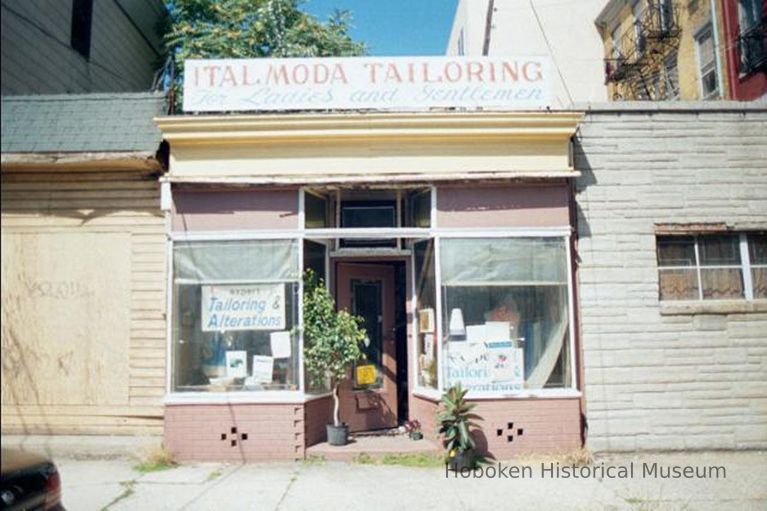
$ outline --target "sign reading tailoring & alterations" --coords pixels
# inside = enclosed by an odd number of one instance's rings
[[[285,330],[285,288],[283,284],[254,284],[252,285],[208,285],[202,286],[202,299],[201,322],[203,331],[262,330]]]

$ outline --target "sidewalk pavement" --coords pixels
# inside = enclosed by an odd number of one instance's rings
[[[541,473],[541,462],[530,463],[532,476],[523,478],[446,478],[445,469],[363,464],[315,460],[291,463],[285,462],[242,464],[212,463],[185,464],[167,470],[141,474],[132,467],[137,463],[129,459],[56,459],[62,477],[64,504],[69,511],[108,510],[345,510],[435,510],[526,509],[697,510],[702,509],[767,510],[767,453],[750,451],[658,454],[639,454],[598,458],[592,467],[635,467],[635,473],[632,479],[590,478],[558,478]],[[726,473],[707,470],[708,478],[660,478],[660,468],[672,467],[725,467]],[[651,467],[658,462],[656,477],[642,473],[643,466]]]

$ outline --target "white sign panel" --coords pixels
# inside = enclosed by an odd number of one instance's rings
[[[256,285],[210,285],[202,286],[202,302],[201,319],[203,331],[264,330],[285,330],[285,289],[283,284],[258,284]]]
[[[502,110],[540,109],[550,104],[551,64],[546,57],[349,57],[341,58],[239,59],[185,60],[183,107],[185,112],[258,111],[367,109],[384,110],[423,110],[436,107],[479,108]]]
[[[522,390],[524,386],[524,354],[522,348],[514,348],[512,341],[506,341],[479,343],[457,342],[448,342],[447,359],[447,383],[450,387],[460,381],[465,389],[477,392],[505,392]]]
[[[269,356],[253,355],[253,362],[252,381],[259,383],[272,383],[274,366],[274,358]]]

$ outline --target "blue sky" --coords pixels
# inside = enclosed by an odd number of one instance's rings
[[[353,17],[351,34],[354,39],[365,42],[368,46],[369,55],[376,56],[411,55],[443,55],[449,35],[457,0],[305,0],[301,8],[324,21],[335,9],[350,10]]]

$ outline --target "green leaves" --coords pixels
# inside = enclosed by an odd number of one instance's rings
[[[302,0],[173,0],[168,3],[169,21],[164,38],[166,47],[174,57],[176,65],[177,93],[182,82],[184,61],[191,58],[235,58],[290,57],[353,56],[365,54],[366,49],[363,43],[353,41],[349,34],[349,12],[338,11],[325,23],[299,9]]]
[[[443,444],[449,455],[452,451],[463,452],[476,448],[476,444],[472,434],[472,428],[480,428],[479,421],[483,420],[481,416],[471,412],[476,405],[465,400],[467,391],[459,383],[444,392],[441,400],[442,406],[437,415],[437,420],[440,426],[439,433],[443,435]]]
[[[361,318],[353,316],[344,310],[336,311],[334,301],[321,279],[317,280],[311,270],[307,270],[304,279],[304,364],[314,385],[323,385],[328,377],[337,382],[348,377],[350,368],[353,363],[363,358],[362,344],[366,335]]]

